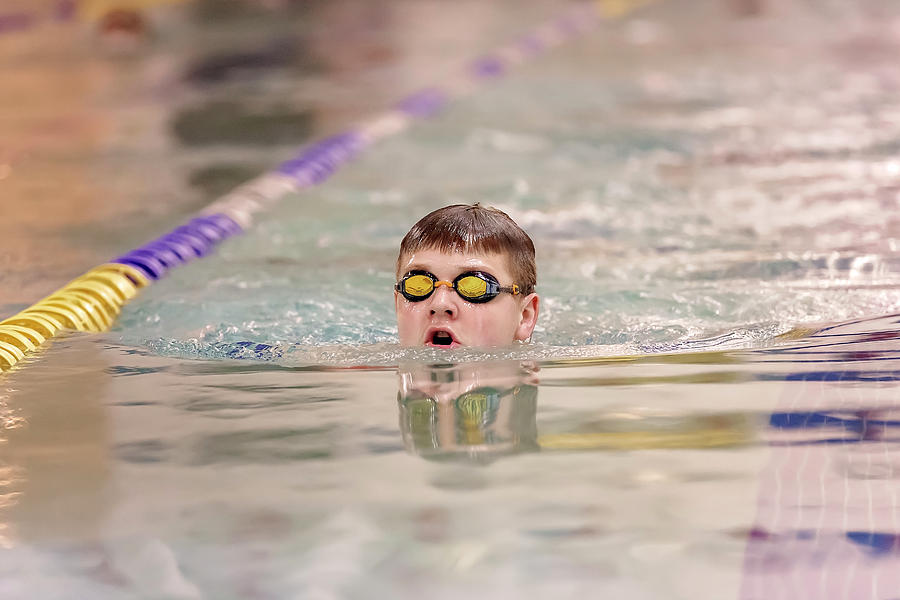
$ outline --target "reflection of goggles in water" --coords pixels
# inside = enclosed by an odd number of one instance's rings
[[[437,287],[442,285],[453,288],[464,300],[473,303],[482,303],[490,301],[502,292],[518,295],[520,291],[518,285],[514,284],[509,287],[502,287],[492,275],[479,271],[471,271],[462,273],[451,282],[439,280],[435,275],[427,271],[417,270],[408,273],[395,285],[395,289],[403,295],[409,301],[416,302],[425,300],[434,292]]]
[[[467,392],[456,398],[452,403],[456,418],[455,425],[455,442],[464,446],[494,443],[494,433],[486,429],[495,422],[502,397],[511,393],[515,394],[519,388],[501,391],[488,386]],[[405,418],[409,430],[417,440],[417,446],[428,446],[435,449],[442,445],[437,436],[437,402],[429,396],[416,394],[404,397],[401,402],[406,414]],[[422,439],[422,435],[429,440]]]

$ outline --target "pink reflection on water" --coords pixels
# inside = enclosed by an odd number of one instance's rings
[[[853,372],[825,371],[831,363],[820,363],[806,380],[787,387],[765,436],[772,449],[770,461],[761,474],[756,517],[746,547],[740,598],[744,600],[894,599],[900,592],[900,447],[900,414],[895,376],[896,361],[854,362],[850,367],[864,371],[863,378]],[[847,353],[865,355],[865,345],[894,338],[892,331],[864,334],[857,339],[859,349],[848,348],[835,358],[846,359]],[[838,363],[838,369],[848,369],[848,363]],[[839,329],[828,332],[840,337]]]

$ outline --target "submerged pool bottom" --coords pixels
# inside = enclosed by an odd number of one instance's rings
[[[289,367],[248,361],[192,361],[156,356],[80,334],[54,344],[39,360],[5,376],[0,408],[0,597],[185,598],[391,598],[480,596],[530,598],[612,595],[623,598],[895,598],[900,587],[898,473],[900,419],[896,418],[900,316],[845,323],[765,350],[530,362],[501,360],[438,365],[412,361],[394,368]]]

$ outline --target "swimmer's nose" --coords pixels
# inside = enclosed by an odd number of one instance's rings
[[[431,299],[430,314],[434,316],[440,313],[445,314],[450,317],[454,317],[458,311],[458,307],[455,299],[458,297],[450,282],[439,281],[435,283],[435,288]]]

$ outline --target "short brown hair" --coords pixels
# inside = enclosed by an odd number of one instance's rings
[[[505,213],[496,208],[482,206],[479,202],[472,205],[462,204],[450,205],[436,210],[423,217],[410,229],[401,242],[397,265],[398,272],[403,257],[420,250],[435,249],[444,252],[477,252],[507,255],[511,273],[524,294],[533,293],[536,283],[535,247],[530,237]]]

